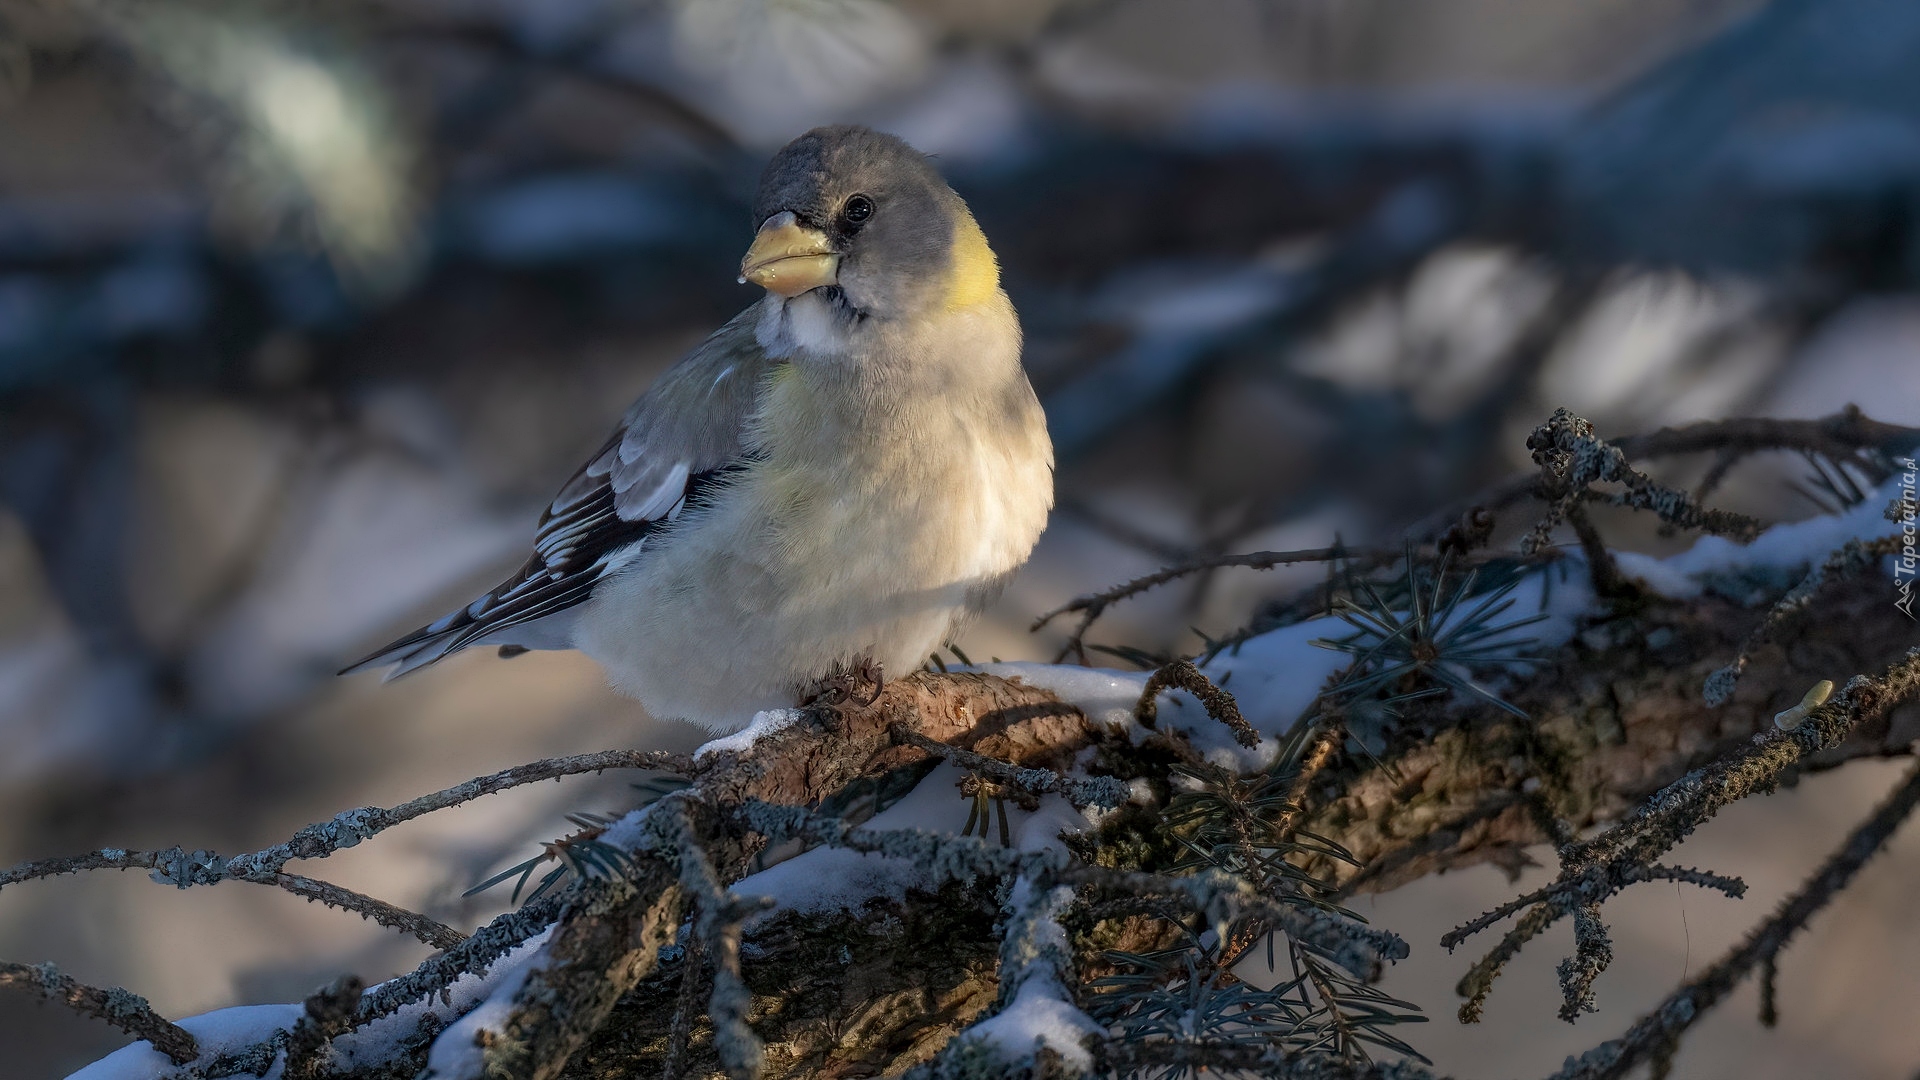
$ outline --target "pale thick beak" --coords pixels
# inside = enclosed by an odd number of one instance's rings
[[[783,212],[770,218],[762,225],[741,264],[741,281],[755,284],[784,297],[792,297],[815,288],[836,284],[839,256],[832,252],[826,236],[817,230],[802,227],[792,212]]]

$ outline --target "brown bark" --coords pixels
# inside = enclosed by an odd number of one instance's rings
[[[894,745],[888,729],[899,723],[930,738],[1031,767],[1059,766],[1089,740],[1083,713],[1043,690],[981,674],[920,672],[889,683],[870,706],[848,698],[817,707],[812,718],[762,739],[749,754],[719,753],[704,759],[697,778],[703,790],[724,803],[749,798],[784,805],[815,806],[856,779],[925,760],[925,751]]]
[[[1896,610],[1886,581],[1876,578],[1835,585],[1777,641],[1759,646],[1732,700],[1712,709],[1701,698],[1706,677],[1733,657],[1764,612],[1710,596],[1686,602],[1643,601],[1636,610],[1596,625],[1507,697],[1533,718],[1525,723],[1484,709],[1406,747],[1391,759],[1399,780],[1349,761],[1326,777],[1305,828],[1337,839],[1367,866],[1345,873],[1352,891],[1385,891],[1435,871],[1486,862],[1515,866],[1524,858],[1521,848],[1548,840],[1541,814],[1562,818],[1577,829],[1616,818],[1642,798],[1772,725],[1775,713],[1796,703],[1815,682],[1878,671],[1920,642],[1920,628]],[[1909,704],[1816,761],[1826,767],[1859,756],[1905,754],[1920,735],[1920,705]],[[1408,726],[1448,723],[1448,716],[1414,711]]]

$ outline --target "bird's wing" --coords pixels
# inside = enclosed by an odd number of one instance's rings
[[[634,558],[657,527],[677,517],[689,503],[698,505],[745,460],[745,428],[770,362],[753,335],[753,308],[730,321],[666,373],[630,409],[607,443],[567,482],[541,517],[530,558],[517,573],[468,605],[406,635],[347,668],[343,673],[396,664],[390,678],[429,664],[455,650],[480,642],[511,643],[516,626],[538,646],[568,647],[529,625],[584,602],[602,577]]]

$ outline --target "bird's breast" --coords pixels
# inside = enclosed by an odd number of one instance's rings
[[[1009,429],[1006,410],[976,408],[972,402],[897,400],[885,415],[860,415],[858,407],[798,409],[786,415],[801,419],[768,447],[761,464],[748,475],[745,495],[765,524],[764,566],[800,590],[857,588],[880,592],[948,592],[986,585],[1020,565],[1043,527],[1051,501],[1050,457],[1025,418]]]

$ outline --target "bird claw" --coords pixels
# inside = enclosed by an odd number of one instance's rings
[[[862,707],[870,707],[878,701],[884,689],[886,681],[882,665],[870,657],[863,656],[859,661],[856,672],[859,679],[872,681],[872,690],[866,700],[860,703]]]
[[[850,665],[837,665],[814,683],[803,696],[803,705],[851,703],[861,708],[870,707],[878,701],[885,686],[885,676],[881,665],[870,658],[863,656]],[[863,685],[871,683],[871,691],[862,699],[855,694]]]

